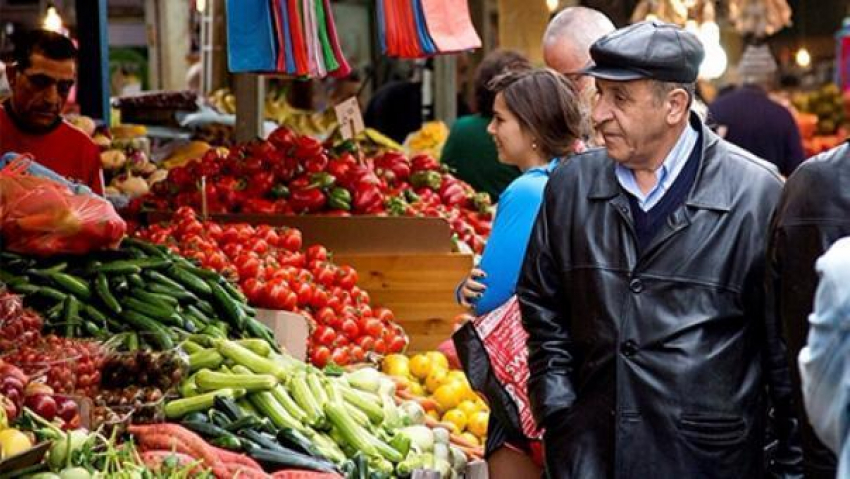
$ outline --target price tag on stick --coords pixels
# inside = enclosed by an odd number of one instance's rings
[[[335,112],[342,136],[346,141],[354,138],[361,132],[365,130],[365,126],[358,102],[356,97],[351,97],[335,106]]]

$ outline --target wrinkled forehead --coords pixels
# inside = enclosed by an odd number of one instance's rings
[[[49,58],[38,52],[34,52],[30,57],[30,65],[26,68],[25,73],[29,75],[40,74],[44,74],[52,77],[58,80],[75,80],[76,64],[73,59],[57,60]]]

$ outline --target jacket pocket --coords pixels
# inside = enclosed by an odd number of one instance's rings
[[[740,443],[744,439],[746,430],[746,423],[742,417],[733,415],[707,413],[709,414],[681,414],[678,425],[680,432],[694,442],[708,446],[730,446]]]

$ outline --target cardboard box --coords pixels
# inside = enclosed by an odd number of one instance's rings
[[[262,309],[257,309],[257,319],[271,329],[278,344],[288,351],[290,355],[299,360],[306,361],[307,355],[307,343],[311,327],[308,322],[307,318],[301,315],[287,311]]]

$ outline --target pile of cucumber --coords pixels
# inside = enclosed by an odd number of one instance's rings
[[[67,337],[90,337],[108,339],[122,333],[131,349],[137,346],[161,350],[171,349],[188,334],[200,334],[222,338],[260,338],[277,348],[272,332],[255,318],[257,312],[247,304],[241,292],[217,272],[199,268],[188,260],[161,246],[134,239],[126,238],[117,251],[105,251],[85,256],[62,256],[38,258],[4,251],[0,252],[0,282],[24,297],[25,304],[41,313],[48,331]]]

